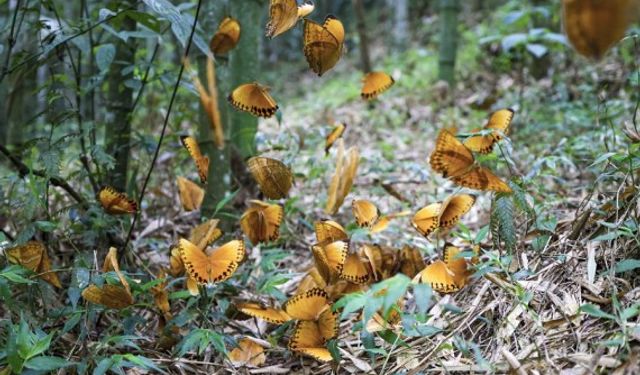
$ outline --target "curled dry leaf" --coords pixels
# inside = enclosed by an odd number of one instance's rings
[[[229,358],[234,366],[249,366],[258,367],[264,364],[266,360],[266,356],[264,352],[264,348],[256,342],[250,338],[244,338],[238,341],[238,347],[234,348],[229,354]]]
[[[331,180],[328,191],[328,196],[325,211],[327,214],[334,215],[342,205],[352,186],[358,168],[360,157],[359,152],[357,147],[352,147],[345,152],[343,139],[339,139],[336,143],[338,146],[338,151],[336,159],[336,170]]]

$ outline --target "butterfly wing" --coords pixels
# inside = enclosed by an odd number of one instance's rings
[[[274,115],[279,108],[276,102],[269,93],[266,88],[256,83],[248,83],[239,86],[230,93],[228,99],[232,106],[238,110],[247,112],[257,117],[263,117],[268,118]]]
[[[297,14],[299,19],[303,18],[312,13],[315,8],[315,6],[313,2],[306,2],[298,6],[297,10]]]
[[[189,241],[194,244],[200,249],[204,249],[206,246],[210,245],[218,239],[222,237],[223,233],[221,229],[217,227],[219,220],[217,219],[211,219],[193,228],[190,232]]]
[[[247,163],[249,170],[254,178],[258,183],[263,194],[270,199],[280,199],[286,197],[293,183],[293,175],[288,167],[278,160],[264,157],[251,157]]]
[[[266,36],[272,38],[277,36],[292,28],[298,20],[298,8],[296,0],[271,0],[269,13],[270,17],[269,21],[266,27]]]
[[[490,118],[484,128],[487,129],[494,130],[491,134],[485,135],[473,135],[465,140],[464,145],[471,150],[483,154],[489,154],[493,149],[494,144],[503,139],[503,134],[507,134],[514,115],[514,111],[510,109],[501,109],[491,114]]]
[[[461,217],[469,211],[475,203],[475,196],[467,194],[461,194],[457,195],[453,195],[443,202],[441,211],[438,217],[439,226],[442,228],[449,228],[457,224]]]
[[[43,256],[46,252],[46,249],[43,243],[38,241],[29,241],[21,245],[7,249],[5,252],[6,256],[10,263],[18,264],[28,269],[33,272],[36,272],[42,261]]]
[[[320,315],[317,322],[320,334],[324,340],[329,340],[333,339],[337,337],[339,332],[338,325],[338,313],[334,311],[330,307],[323,311]]]
[[[186,270],[190,277],[200,284],[206,284],[210,283],[211,279],[210,277],[211,267],[208,256],[204,252],[191,242],[185,239],[180,239],[178,246],[181,258]]]
[[[487,191],[487,190],[492,191],[506,193],[511,193],[513,190],[508,186],[509,185],[486,168],[476,165],[463,174],[458,176],[451,177],[451,180],[456,184],[460,186],[476,190]]]
[[[466,283],[467,280],[471,273],[468,269],[467,260],[462,257],[457,256],[461,253],[460,249],[450,244],[446,244],[443,253],[443,258],[449,270],[451,271],[453,279],[458,288],[462,288]]]
[[[284,310],[268,307],[264,307],[259,304],[255,303],[242,303],[237,306],[238,310],[245,314],[256,318],[261,319],[273,324],[282,324],[292,319]]]
[[[307,321],[316,320],[319,316],[328,306],[328,295],[323,289],[317,288],[313,288],[301,294],[299,294],[291,298],[284,304],[283,308],[286,313],[294,319]]]
[[[319,324],[313,321],[299,321],[296,325],[293,335],[290,340],[289,347],[292,351],[312,357],[318,360],[327,362],[332,360],[332,356],[325,346],[325,341],[320,330]]]
[[[352,203],[352,211],[356,221],[357,225],[361,227],[369,227],[373,225],[378,219],[380,215],[378,208],[371,202],[366,200],[354,200]]]
[[[342,54],[342,42],[323,25],[318,24],[308,19],[305,19],[304,28],[304,54],[311,69],[320,76],[335,66]],[[336,19],[337,23],[330,21],[329,25],[339,34],[341,27],[341,22]],[[344,33],[341,37],[344,38]]]
[[[344,265],[340,276],[342,279],[352,283],[359,284],[364,284],[368,282],[371,278],[371,272],[366,263],[362,261],[358,255],[354,253],[350,253],[352,254],[348,254],[344,262]]]
[[[338,223],[334,221],[328,220],[322,220],[314,222],[314,227],[317,241],[320,243],[329,242],[348,239],[348,236],[344,228]]]
[[[114,189],[113,187],[107,186],[101,189],[98,194],[98,199],[105,211],[109,214],[115,215],[137,213],[137,203],[127,197],[127,195]]]
[[[438,218],[442,205],[441,203],[432,203],[419,210],[412,218],[412,224],[415,229],[421,234],[425,237],[428,237],[434,230],[438,228]]]
[[[382,93],[389,89],[395,82],[393,78],[389,74],[382,72],[371,72],[367,73],[363,79],[363,86],[361,92],[361,97],[367,100],[371,100],[375,98]]]
[[[429,284],[433,290],[443,293],[450,293],[460,290],[456,283],[451,272],[443,261],[437,260],[426,267],[414,278],[421,282]]]
[[[233,240],[224,244],[220,247],[214,250],[208,257],[210,266],[209,283],[224,281],[231,277],[245,256],[245,248],[244,241],[240,240]]]
[[[412,278],[416,276],[416,274],[425,268],[425,264],[421,254],[418,249],[408,246],[404,246],[400,252],[400,271],[409,277]]]
[[[205,192],[201,187],[189,180],[183,177],[179,176],[177,180],[179,195],[182,206],[185,211],[192,211],[200,209],[202,202],[204,198]]]
[[[442,174],[445,178],[462,174],[472,166],[474,162],[474,158],[470,150],[465,147],[454,135],[447,130],[443,129],[440,132],[436,141],[436,147],[430,158],[430,165],[432,169]]]
[[[266,225],[266,229],[265,233],[267,241],[275,241],[279,236],[279,229],[284,215],[284,211],[283,207],[277,204],[271,204],[263,210]]]
[[[228,53],[231,50],[236,47],[240,37],[241,28],[239,23],[237,20],[227,16],[220,24],[216,32],[210,42],[210,48],[214,55],[220,55]]]

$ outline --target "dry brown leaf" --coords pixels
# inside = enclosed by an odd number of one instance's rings
[[[244,338],[238,341],[238,347],[234,348],[229,354],[229,358],[234,366],[249,366],[258,367],[265,363],[266,357],[263,347],[249,338]]]
[[[86,300],[93,303],[103,305],[110,308],[121,309],[133,304],[133,299],[131,295],[124,287],[113,285],[105,285],[101,288],[94,284],[91,284],[82,291],[82,297]]]
[[[180,199],[182,206],[185,211],[192,211],[200,209],[204,198],[205,192],[202,188],[195,183],[183,177],[177,177],[177,181]]]

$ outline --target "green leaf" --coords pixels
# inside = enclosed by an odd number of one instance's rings
[[[151,369],[160,373],[166,374],[166,372],[157,367],[154,362],[150,359],[143,356],[139,356],[131,354],[125,354],[124,359],[130,362],[139,366],[144,369]]]
[[[98,48],[96,55],[96,64],[101,72],[106,72],[109,68],[115,57],[116,49],[113,44],[108,43],[103,45]]]
[[[414,284],[413,290],[418,313],[426,313],[430,303],[432,296],[432,290],[430,285],[424,283]]]
[[[0,273],[0,277],[2,277],[14,283],[19,284],[35,284],[36,282],[28,279],[22,276],[28,271],[24,267],[16,265],[13,265],[6,268]]]
[[[213,216],[214,216],[232,200],[237,195],[240,190],[239,189],[224,197],[221,201],[217,203]]]
[[[579,310],[582,312],[594,317],[599,318],[603,318],[611,320],[616,320],[616,317],[612,315],[601,310],[598,306],[591,304],[586,304],[581,306]]]
[[[627,272],[635,269],[640,268],[640,260],[636,259],[627,259],[617,263],[615,267],[615,274]]]
[[[74,362],[70,362],[61,357],[51,356],[40,356],[31,359],[25,363],[25,367],[35,370],[42,371],[51,371],[62,368],[70,366],[74,364]]]
[[[30,351],[28,357],[26,358],[31,358],[43,353],[49,348],[53,335],[53,333],[50,333],[50,334],[36,341],[35,344]]]
[[[36,228],[44,232],[52,232],[57,228],[58,224],[57,222],[47,221],[36,221],[35,224]]]

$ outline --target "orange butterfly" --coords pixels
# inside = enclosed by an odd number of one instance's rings
[[[184,210],[187,211],[191,211],[198,210],[201,206],[205,193],[204,189],[203,189],[196,184],[191,181],[187,179],[182,177],[178,177],[177,180],[178,187],[180,200]]]
[[[393,78],[389,74],[382,72],[368,72],[363,79],[363,86],[361,92],[361,96],[363,99],[370,100],[375,99],[379,95],[389,89],[395,82]]]
[[[316,236],[318,243],[331,242],[341,240],[347,240],[348,236],[344,228],[338,223],[334,221],[328,220],[323,220],[314,222],[314,228]]]
[[[467,261],[463,258],[458,257],[460,250],[456,247],[450,244],[446,244],[444,251],[444,261],[438,260],[429,265],[414,278],[414,281],[430,284],[433,290],[443,293],[451,293],[459,290],[466,285],[468,279],[472,273],[468,268]]]
[[[298,8],[296,0],[271,0],[270,4],[269,13],[270,17],[266,27],[266,36],[272,38],[277,36],[294,27],[298,20]]]
[[[115,215],[137,213],[137,203],[127,197],[127,195],[114,189],[113,187],[105,186],[98,192],[98,199],[104,210],[109,214]]]
[[[364,262],[358,255],[354,253],[347,254],[344,264],[340,273],[340,278],[354,284],[364,284],[370,281],[372,277],[372,273],[368,266],[368,263]]]
[[[376,223],[380,217],[380,213],[377,207],[372,202],[365,200],[352,200],[352,211],[356,221],[357,225],[361,227],[370,227]]]
[[[378,220],[372,225],[370,230],[370,234],[373,234],[381,232],[387,229],[392,219],[393,219],[410,215],[412,212],[406,210],[382,216],[380,216]]]
[[[448,229],[455,225],[463,215],[467,213],[475,203],[475,196],[466,194],[454,195],[448,198],[443,202],[439,202],[428,205],[417,212],[412,219],[412,224],[417,231],[425,237],[429,236],[432,232],[438,228]]]
[[[270,323],[275,324],[282,324],[291,320],[292,318],[283,310],[270,307],[265,307],[257,303],[251,302],[242,303],[237,306],[238,310],[244,314],[248,315],[255,318],[261,319]]]
[[[507,134],[514,115],[514,111],[510,109],[502,109],[491,114],[487,123],[483,129],[489,130],[493,131],[487,135],[473,135],[467,138],[464,142],[465,146],[472,151],[484,154],[490,153],[493,149],[494,144],[503,139],[503,135]]]
[[[241,29],[239,22],[235,19],[227,16],[220,24],[216,32],[210,42],[210,48],[214,55],[218,55],[225,54],[236,47],[240,37]]]
[[[304,53],[311,69],[320,76],[335,66],[342,54],[345,34],[344,28],[341,22],[333,16],[330,15],[326,17],[323,26],[317,23],[305,18],[304,31]]]
[[[324,242],[311,246],[312,253],[315,261],[315,265],[318,271],[325,281],[326,284],[331,284],[342,274],[343,268],[349,252],[349,243],[347,239],[343,240],[327,240]]]
[[[436,142],[436,148],[431,155],[430,160],[430,164],[433,169],[452,181],[457,185],[477,190],[489,190],[499,192],[508,193],[512,192],[511,188],[502,180],[496,176],[488,169],[477,164],[471,151],[458,140],[453,134],[443,128],[440,132]]]
[[[203,223],[202,223],[191,229],[189,237],[189,241],[195,245],[200,249],[203,250],[214,242],[221,237],[222,237],[223,233],[221,229],[217,227],[219,223],[219,219],[211,219]]]
[[[599,59],[624,36],[629,24],[633,22],[639,6],[638,2],[634,0],[563,0],[563,22],[565,31],[569,40],[578,53],[589,58]]]
[[[279,108],[276,102],[271,96],[268,91],[268,88],[257,83],[248,83],[239,86],[228,95],[228,100],[236,109],[247,112],[257,117],[263,117],[268,118],[274,115]]]
[[[249,207],[244,213],[240,219],[240,224],[243,231],[254,245],[261,242],[274,241],[279,237],[279,228],[284,215],[284,211],[281,205],[275,204],[270,204],[256,200],[252,200]]]
[[[29,241],[21,245],[6,249],[5,252],[7,259],[10,263],[18,264],[27,269],[37,274],[39,277],[57,288],[61,288],[62,286],[56,272],[51,271],[51,262],[44,243],[37,241]]]
[[[206,183],[207,179],[210,161],[208,156],[204,156],[201,152],[200,148],[197,141],[194,137],[188,136],[180,136],[181,142],[193,160],[196,166],[200,179],[202,183]]]
[[[332,356],[326,347],[326,342],[336,337],[338,333],[338,314],[328,309],[315,321],[299,321],[296,325],[294,333],[289,342],[289,347],[292,351],[309,356],[318,360],[326,362],[332,360]]]
[[[341,138],[345,131],[347,127],[347,125],[342,123],[337,123],[337,124],[326,137],[325,146],[325,154],[328,154],[329,150],[338,139]]]
[[[366,244],[359,248],[359,255],[367,259],[372,272],[374,280],[382,280],[391,276],[395,273],[397,260],[397,251],[394,249],[377,245]]]
[[[188,274],[200,284],[212,285],[214,283],[226,280],[232,276],[244,258],[245,254],[245,246],[243,240],[233,240],[214,250],[208,255],[191,242],[185,239],[180,239],[179,243],[180,255]]]
[[[293,175],[290,169],[284,164],[278,160],[266,157],[257,156],[250,158],[247,162],[248,168],[250,172],[259,185],[262,193],[269,199],[281,199],[286,197],[293,184]]]

